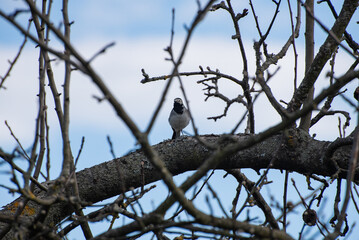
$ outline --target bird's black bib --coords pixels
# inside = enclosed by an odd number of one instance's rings
[[[175,102],[174,103],[174,108],[173,108],[176,113],[181,114],[183,113],[183,104],[182,104]]]

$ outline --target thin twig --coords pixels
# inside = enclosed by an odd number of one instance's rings
[[[285,174],[284,188],[283,197],[283,224],[283,229],[284,233],[286,231],[287,223],[287,198],[288,182],[289,173],[286,169]]]
[[[80,147],[77,155],[75,161],[74,166],[75,164],[75,168],[76,168],[78,161],[84,146],[85,141],[85,137],[83,136],[82,138]]]
[[[5,119],[5,124],[9,130],[11,135],[15,140],[22,151],[23,154],[25,158],[29,161],[30,161],[30,158],[25,150],[22,145],[18,138],[16,137],[11,128],[8,124],[6,120]]]
[[[115,44],[115,42],[112,42],[106,45],[96,53],[88,60],[88,64],[89,64],[96,58],[100,55],[105,53],[107,50],[108,49],[114,46]]]
[[[2,87],[3,88],[6,88],[3,85],[5,81],[10,75],[11,71],[15,65],[20,56],[22,51],[24,48],[28,38],[27,34],[24,35],[24,40],[22,44],[21,44],[19,49],[16,55],[12,61],[8,61],[10,62],[10,65],[7,71],[3,77],[0,76],[1,81],[0,84],[0,91]],[[31,21],[29,21],[28,26],[26,31],[28,34],[30,29],[31,23]]]
[[[111,139],[109,135],[107,135],[106,139],[107,137],[107,141],[108,143],[110,148],[110,152],[111,154],[114,159],[116,158],[116,155],[114,151],[113,145]]]

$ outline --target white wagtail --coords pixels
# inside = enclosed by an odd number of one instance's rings
[[[189,112],[188,111],[183,104],[183,102],[181,98],[175,98],[174,101],[174,106],[171,112],[168,120],[173,130],[172,140],[173,139],[178,138],[180,135],[182,130],[189,124],[190,120]]]

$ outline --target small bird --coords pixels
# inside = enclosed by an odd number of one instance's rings
[[[174,101],[174,106],[171,112],[168,120],[173,130],[172,140],[173,139],[180,137],[181,131],[189,124],[190,120],[190,116],[188,111],[183,104],[183,102],[181,98],[175,98]]]

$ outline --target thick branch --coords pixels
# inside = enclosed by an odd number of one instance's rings
[[[331,159],[328,159],[328,155],[326,150],[330,142],[318,141],[311,138],[305,133],[301,131],[294,131],[291,140],[286,143],[286,138],[282,138],[281,134],[273,136],[258,144],[247,149],[240,151],[224,160],[217,168],[222,169],[247,168],[257,169],[267,168],[271,162],[273,169],[279,169],[293,171],[304,174],[316,174],[324,176],[331,176],[337,173],[336,167],[329,163],[335,161],[342,169],[346,169],[350,158],[351,146],[340,146],[329,155]],[[141,161],[143,164],[146,185],[147,184],[161,179],[161,175],[150,163],[142,151],[135,151],[123,157],[106,162],[81,171],[77,173],[77,180],[82,183],[78,186],[81,200],[91,203],[95,203],[119,194],[125,190],[127,191],[130,187],[140,187],[142,183],[141,170]],[[196,169],[212,154],[205,147],[192,138],[188,137],[173,141],[165,141],[153,147],[157,151],[173,175],[177,175],[187,171]],[[46,223],[56,224],[71,213],[70,208],[64,203],[59,203],[52,207]],[[202,136],[206,141],[214,143],[222,136],[212,136]],[[0,212],[9,216],[14,214],[9,206]],[[236,137],[237,141],[245,141],[250,135],[241,135]],[[29,206],[37,210],[41,209],[38,205],[30,201]],[[337,175],[342,178],[346,178],[346,172],[342,171]],[[36,195],[44,197],[44,193],[37,189]],[[359,174],[356,174],[356,181],[359,181]],[[4,223],[1,223],[0,229],[4,229]]]

